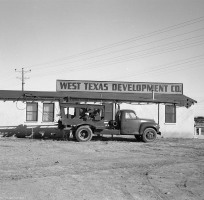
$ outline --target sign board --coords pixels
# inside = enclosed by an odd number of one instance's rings
[[[114,82],[105,81],[101,81],[71,80],[57,80],[56,83],[56,91],[73,91],[78,92],[76,91],[89,92],[104,92],[125,93],[152,93],[153,90],[155,93],[168,94],[183,94],[183,84],[181,83],[162,83],[142,82],[120,82],[112,81]]]

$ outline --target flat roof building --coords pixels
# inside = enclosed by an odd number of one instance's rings
[[[28,91],[6,90],[0,90],[0,113],[1,126],[16,126],[20,124],[29,126],[40,125],[55,125],[59,114],[59,101],[86,103],[89,102],[101,104],[104,103],[120,104],[120,108],[130,108],[136,111],[136,112],[139,117],[152,118],[158,123],[160,124],[162,136],[165,137],[179,137],[194,138],[194,116],[192,106],[197,101],[189,97],[188,97],[183,94],[183,84],[179,83],[152,83],[148,82],[144,83],[132,82],[120,82],[73,80],[56,80],[56,91]]]

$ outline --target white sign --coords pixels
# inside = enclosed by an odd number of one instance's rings
[[[97,92],[105,92],[126,93],[152,93],[153,90],[155,93],[170,94],[183,94],[183,84],[181,83],[161,83],[141,82],[116,82],[96,81],[75,80],[57,80],[56,83],[56,90],[59,91],[70,91]]]

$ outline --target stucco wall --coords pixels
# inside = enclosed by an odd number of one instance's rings
[[[194,116],[193,109],[192,107],[187,109],[188,108],[182,107],[177,107],[176,110],[176,123],[174,124],[166,124],[165,121],[165,108],[164,106],[160,106],[160,125],[163,138],[164,137],[178,137],[189,138],[193,138],[194,136]]]
[[[193,105],[191,108],[179,107],[176,108],[176,123],[174,124],[166,124],[165,121],[165,105],[161,104],[159,106],[159,118],[160,130],[162,134],[162,137],[168,137],[189,138],[193,138],[194,136],[194,120]],[[158,124],[158,105],[155,104],[141,105],[121,104],[121,109],[132,109],[136,112],[138,117],[143,118],[149,118],[154,119]]]
[[[193,106],[188,109],[184,107],[177,107],[176,111],[177,113],[177,119],[175,124],[165,124],[165,105],[160,104],[159,109],[159,120],[160,128],[163,137],[171,137],[194,138],[194,121]],[[26,104],[21,102],[15,103],[17,102],[0,102],[0,126],[17,126],[21,124],[29,126],[30,125],[51,125],[57,122],[58,118],[57,114],[59,114],[59,107],[58,103],[55,103],[55,114],[54,112],[55,121],[50,123],[42,122],[42,113],[43,103],[39,101],[38,112],[38,122],[26,122]],[[143,105],[121,104],[121,109],[132,109],[136,111],[138,117],[143,118],[147,118],[154,119],[158,124],[158,105],[154,104]]]
[[[46,124],[47,125],[51,125],[57,122],[58,118],[57,114],[59,114],[59,104],[55,102],[55,106],[54,117],[55,118],[54,122],[42,122],[43,103],[42,102],[38,102],[38,121],[36,122],[26,122],[26,103],[18,102],[13,102],[7,101],[9,102],[2,102],[1,100],[0,105],[0,126],[17,126],[21,124],[26,125],[42,125]],[[45,101],[44,103],[46,103]]]
[[[17,125],[22,124],[26,121],[25,120],[26,104],[25,104],[21,102],[12,102],[10,101],[6,102],[0,101],[0,126],[15,126]]]

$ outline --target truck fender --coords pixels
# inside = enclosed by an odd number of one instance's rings
[[[151,124],[147,122],[148,123],[144,123],[140,126],[139,133],[141,135],[142,135],[145,129],[148,128],[152,128],[156,130],[154,131],[157,131],[155,127]]]

